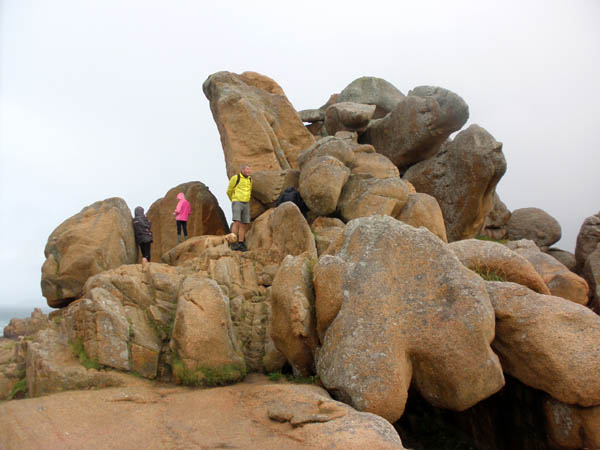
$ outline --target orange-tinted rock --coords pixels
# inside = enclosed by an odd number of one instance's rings
[[[473,239],[469,239],[451,243],[449,247],[464,265],[473,270],[486,274],[491,274],[496,275],[502,278],[506,281],[514,282],[527,287],[539,293],[549,295],[550,291],[539,274],[538,274],[533,266],[527,259],[503,245],[498,243],[488,241]]]
[[[209,100],[212,113],[218,128],[224,153],[228,178],[238,173],[243,163],[249,163],[255,171],[267,170],[267,171],[297,168],[297,159],[299,152],[316,142],[313,135],[305,128],[297,113],[281,89],[271,78],[255,73],[246,73],[239,75],[229,72],[218,72],[209,76],[203,85],[203,92]]]
[[[544,411],[546,418],[546,428],[551,442],[560,449],[600,449],[600,407],[584,408],[566,404],[551,398],[544,403]]]
[[[558,296],[583,305],[587,304],[589,300],[588,295],[589,287],[585,279],[568,270],[569,269],[553,257],[543,252],[531,241],[526,239],[507,243],[509,247],[529,261],[540,275],[548,287],[552,295]]]
[[[134,239],[131,212],[124,200],[117,198],[109,198],[86,207],[79,213],[66,220],[54,230],[48,239],[44,252],[46,259],[42,267],[42,293],[51,307],[64,307],[81,295],[83,286],[89,277],[100,272],[135,262],[137,258],[137,250]]]
[[[501,367],[490,346],[494,333],[494,314],[482,279],[462,265],[440,240],[425,229],[416,229],[387,216],[372,216],[348,222],[342,237],[329,249],[335,258],[323,256],[324,268],[319,261],[315,274],[333,274],[326,289],[321,289],[321,275],[317,275],[317,320],[320,335],[335,312],[342,292],[342,302],[339,311],[324,334],[322,346],[318,354],[317,371],[324,385],[334,395],[362,410],[380,415],[393,422],[403,414],[409,386],[414,386],[432,404],[449,409],[464,410],[499,390],[504,383]],[[325,297],[327,318],[319,318],[321,291]],[[339,293],[332,301],[329,292]]]
[[[207,235],[221,235],[229,233],[229,228],[224,214],[216,198],[202,182],[188,182],[177,186],[169,190],[164,197],[155,201],[147,212],[147,217],[152,222],[153,241],[151,248],[151,261],[160,261],[163,254],[178,245],[177,236],[176,220],[173,214],[178,202],[177,195],[182,191],[190,204],[191,210],[187,225],[188,237]]]
[[[410,193],[406,202],[399,213],[395,217],[399,220],[414,227],[424,226],[426,228],[445,242],[447,242],[446,230],[442,212],[436,199],[428,194],[422,193]]]
[[[295,256],[288,255],[283,261],[273,283],[271,294],[272,315],[271,336],[275,345],[287,359],[290,363],[296,375],[306,376],[314,373],[314,354],[318,343],[316,333],[315,312],[311,265],[314,264],[305,255]]]
[[[495,309],[496,321],[496,336],[492,346],[500,358],[503,370],[531,387],[545,391],[555,398],[565,403],[582,405],[586,407],[600,405],[600,379],[597,375],[600,370],[600,352],[597,347],[600,340],[600,317],[584,306],[553,296],[538,294],[522,286],[513,283],[487,282],[487,289]]]
[[[474,237],[479,234],[484,225],[485,219],[493,208],[495,187],[506,171],[506,163],[502,150],[502,144],[496,141],[491,134],[477,125],[472,125],[460,132],[452,142],[444,144],[441,150],[432,158],[414,165],[404,174],[404,179],[412,183],[418,192],[424,192],[436,198],[442,210],[446,226],[447,237],[450,242]]]

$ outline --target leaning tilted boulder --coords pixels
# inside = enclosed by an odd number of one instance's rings
[[[494,275],[501,278],[505,281],[515,282],[542,294],[550,295],[550,291],[541,277],[536,271],[533,265],[524,257],[501,244],[488,241],[473,239],[452,242],[449,247],[464,265],[472,270],[474,270],[484,276],[489,275]]]
[[[177,195],[183,192],[190,205],[190,214],[187,224],[188,237],[207,235],[220,235],[229,233],[229,228],[224,213],[220,207],[216,198],[210,191],[208,187],[201,182],[195,181],[181,184],[169,190],[164,197],[155,201],[147,212],[147,216],[152,224],[153,242],[151,246],[151,261],[160,261],[161,256],[177,245],[177,232],[175,216],[173,214],[178,202]]]
[[[229,72],[218,72],[209,76],[203,85],[203,92],[209,100],[212,113],[218,128],[224,153],[228,178],[239,172],[241,165],[248,162],[255,171],[264,170],[277,170],[297,168],[297,157],[300,151],[315,143],[314,137],[304,126],[297,113],[276,82],[266,76],[250,72],[239,75]]]
[[[414,89],[403,99],[397,104],[390,114],[381,119],[373,121],[361,138],[362,142],[372,144],[378,152],[386,156],[399,168],[404,169],[413,164],[431,157],[437,153],[442,143],[455,131],[459,130],[466,122],[469,116],[468,107],[462,98],[453,92],[438,87],[422,86]]]
[[[376,106],[349,102],[341,102],[330,106],[327,110],[324,124],[328,134],[333,137],[339,131],[354,131],[358,133],[364,132],[375,112]]]
[[[544,391],[563,402],[587,407],[600,405],[600,379],[597,375],[600,370],[600,317],[585,307],[558,297],[538,294],[522,286],[513,283],[487,282],[487,289],[494,307],[496,318],[496,336],[493,343],[493,347],[500,357],[504,371],[530,386]]]
[[[399,220],[414,227],[424,226],[426,228],[445,242],[447,242],[447,237],[443,215],[439,204],[435,198],[425,193],[409,193],[407,201],[399,213],[395,217]]]
[[[552,295],[564,298],[579,304],[586,305],[589,299],[588,296],[589,287],[585,279],[568,270],[568,268],[551,256],[543,252],[537,247],[533,241],[525,240],[511,241],[507,243],[508,247],[528,260],[539,274],[548,287]]]
[[[288,255],[283,261],[274,279],[271,294],[272,315],[271,336],[275,345],[287,359],[296,375],[307,376],[314,373],[314,356],[317,345],[317,341],[312,280],[312,272],[311,268],[314,263],[304,255],[294,256]]]
[[[586,218],[581,227],[577,237],[575,253],[576,263],[576,270],[580,273],[589,255],[594,252],[600,243],[600,212],[595,215]]]
[[[79,213],[66,220],[54,230],[48,239],[44,252],[46,259],[42,267],[41,288],[49,306],[57,308],[66,306],[81,295],[83,287],[88,278],[98,273],[127,264],[135,263],[137,259],[137,249],[135,245],[131,212],[124,200],[120,198],[110,198],[85,207]]]
[[[352,82],[342,90],[335,102],[350,102],[376,106],[374,114],[375,119],[382,118],[394,109],[406,96],[390,83],[383,79],[374,77],[360,77]]]
[[[544,249],[559,241],[561,237],[561,227],[557,220],[544,211],[538,208],[522,208],[513,211],[507,225],[507,235],[508,239],[514,241],[524,239],[533,240],[539,248]]]
[[[352,175],[344,186],[339,199],[338,209],[341,215],[346,221],[357,218],[372,215],[388,215],[394,217],[399,214],[403,207],[407,202],[409,190],[407,183],[398,177],[382,179],[361,175]]]
[[[404,179],[412,183],[418,192],[424,192],[436,198],[443,212],[448,240],[453,241],[475,237],[483,227],[485,219],[493,208],[495,187],[506,170],[506,163],[502,150],[502,144],[498,142],[484,129],[476,125],[471,125],[456,136],[455,140],[447,144],[435,157],[412,166],[404,175]]]
[[[423,228],[417,229],[386,216],[371,216],[353,220],[346,225],[344,233],[331,250],[332,256],[323,256],[315,268],[319,281],[315,283],[318,330],[323,342],[317,358],[317,372],[324,386],[337,398],[342,399],[359,410],[373,412],[393,422],[403,414],[409,386],[415,387],[428,401],[437,406],[462,411],[498,391],[505,384],[499,362],[490,345],[494,335],[494,313],[482,279],[462,265],[442,241]],[[329,325],[318,317],[322,300],[326,302]],[[327,265],[326,274],[321,274],[322,262]]]
[[[229,309],[229,301],[223,294],[213,279],[188,277],[183,283],[178,301],[170,346],[174,354],[172,364],[174,374],[177,379],[185,384],[205,384],[209,385],[224,384],[240,381],[246,375],[246,365],[234,335]]]

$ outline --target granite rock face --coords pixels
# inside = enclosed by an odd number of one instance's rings
[[[436,198],[442,210],[446,226],[448,242],[476,237],[484,226],[485,219],[493,208],[495,187],[506,171],[506,163],[502,150],[502,144],[498,142],[485,130],[477,125],[471,125],[456,136],[455,140],[449,143],[434,157],[413,166],[405,173],[403,178],[413,184],[417,191],[426,193]]]
[[[271,294],[272,315],[271,336],[275,345],[287,359],[290,363],[296,375],[307,376],[314,373],[314,356],[317,345],[314,298],[310,266],[311,262],[305,255],[295,256],[288,255],[283,261],[274,279]]]
[[[44,252],[46,259],[42,267],[41,287],[43,296],[46,297],[48,305],[55,308],[63,307],[81,296],[83,287],[88,278],[100,272],[136,262],[137,258],[137,249],[135,245],[131,212],[122,198],[109,198],[86,207],[79,213],[66,220],[54,230],[48,239]]]
[[[507,235],[508,239],[513,240],[527,239],[535,242],[538,247],[545,249],[560,240],[561,236],[561,227],[557,220],[544,211],[538,208],[522,208],[513,211],[507,225]]]
[[[581,227],[577,237],[575,253],[576,263],[576,270],[578,273],[582,270],[589,255],[596,250],[600,241],[600,212],[595,215],[593,215],[585,219]]]
[[[151,261],[160,261],[163,254],[177,246],[177,232],[175,216],[173,214],[178,202],[177,195],[183,192],[190,205],[190,214],[187,224],[188,237],[207,235],[220,235],[229,233],[229,228],[223,211],[219,206],[216,198],[204,184],[196,181],[181,184],[170,189],[164,197],[155,201],[146,213],[152,224],[153,242],[151,246]]]
[[[211,110],[221,137],[228,177],[238,173],[243,163],[249,163],[255,171],[265,170],[270,171],[297,168],[297,157],[300,152],[315,142],[313,135],[305,128],[301,120],[279,85],[268,77],[250,71],[239,75],[229,72],[218,72],[209,76],[203,85],[204,94],[209,99]]]
[[[550,295],[550,291],[542,278],[531,263],[524,257],[501,244],[493,242],[474,239],[452,242],[449,247],[464,265],[469,268],[484,274],[492,274],[514,283],[520,284],[542,294]]]
[[[390,114],[381,119],[372,122],[367,130],[361,138],[361,142],[372,144],[378,152],[386,156],[397,166],[403,170],[420,161],[430,158],[438,152],[442,143],[455,131],[459,130],[466,122],[469,116],[468,107],[462,98],[454,93],[443,88],[427,86],[422,86],[414,89],[394,107]]]
[[[350,102],[376,106],[373,118],[376,119],[383,117],[393,110],[406,96],[390,83],[383,79],[374,77],[361,77],[352,82],[342,90],[336,100],[336,102]]]
[[[584,305],[588,303],[588,296],[589,286],[585,279],[568,270],[568,268],[551,256],[543,252],[537,247],[533,241],[523,239],[518,241],[511,241],[507,243],[507,246],[528,260],[540,275],[548,287],[551,294]]]
[[[431,403],[441,407],[458,410],[466,409],[500,389],[504,383],[501,367],[490,346],[494,333],[494,314],[482,279],[464,267],[439,239],[425,229],[417,229],[386,216],[372,216],[348,222],[341,238],[327,251],[333,256],[322,256],[315,269],[315,281],[318,333],[322,338],[322,345],[317,358],[317,372],[324,385],[332,394],[359,409],[381,415],[392,423],[402,415],[410,383]]]
[[[504,371],[530,386],[544,391],[562,402],[587,407],[600,405],[600,379],[595,375],[600,368],[600,349],[597,344],[600,338],[600,317],[582,305],[567,301],[559,297],[538,294],[524,287],[513,283],[487,282],[487,289],[494,307],[496,316],[496,336],[493,343],[493,348],[499,355]]]
[[[443,241],[447,243],[447,237],[443,215],[439,204],[435,198],[425,193],[409,193],[407,200],[400,212],[394,217],[407,224],[417,228],[423,226],[433,233]]]

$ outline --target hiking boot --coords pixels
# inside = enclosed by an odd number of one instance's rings
[[[231,249],[235,251],[241,250],[240,249],[240,244],[239,242],[235,242],[231,244]]]
[[[238,249],[238,250],[243,252],[247,251],[247,249],[245,245],[245,242],[239,242]]]

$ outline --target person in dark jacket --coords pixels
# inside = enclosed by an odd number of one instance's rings
[[[282,193],[276,202],[276,207],[285,202],[289,201],[295,204],[300,210],[305,217],[309,209],[302,198],[299,192],[293,187],[287,187]]]
[[[153,236],[151,230],[151,223],[145,215],[143,207],[139,206],[134,209],[134,216],[133,222],[135,241],[139,246],[143,257],[142,259],[142,263],[147,263],[150,259],[150,248],[153,241]]]

